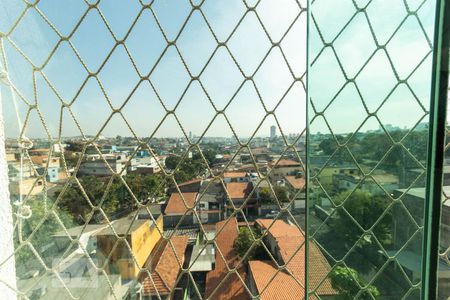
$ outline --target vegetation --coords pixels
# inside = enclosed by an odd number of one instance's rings
[[[32,214],[30,218],[23,219],[21,229],[22,241],[29,240],[41,257],[43,257],[45,262],[50,266],[51,262],[54,257],[51,254],[52,247],[47,247],[53,243],[53,234],[59,231],[63,230],[58,220],[52,212],[53,210],[67,229],[73,226],[73,221],[71,215],[65,212],[58,207],[52,207],[53,201],[50,199],[47,200],[47,206],[48,210],[46,210],[41,198],[34,197],[36,198],[30,198],[23,204],[30,207]],[[26,268],[42,268],[36,257],[28,246],[24,246],[15,253],[16,265],[19,270],[26,272]],[[16,250],[20,244],[18,234],[18,230],[15,230],[14,245]]]
[[[391,227],[392,221],[392,216],[388,213],[382,218],[372,230],[372,234],[365,236],[361,239],[363,232],[352,219],[352,218],[365,230],[370,229],[386,209],[388,205],[387,200],[381,197],[375,196],[365,191],[359,190],[355,190],[352,194],[349,190],[340,194],[335,200],[336,204],[342,204],[344,200],[343,208],[338,208],[328,224],[328,230],[318,239],[335,258],[342,258],[356,242],[356,247],[349,256],[349,263],[353,266],[357,266],[359,271],[366,273],[370,271],[372,267],[381,263],[383,259],[382,255],[378,253],[379,248],[375,238],[384,246],[390,245],[392,241]]]
[[[251,247],[251,249],[245,260],[245,261],[257,259],[262,260],[266,259],[267,254],[263,246],[261,241],[257,240],[261,237],[261,233],[254,229],[250,229],[246,227],[240,228],[238,236],[234,242],[234,248],[240,257],[244,257],[244,256]]]
[[[132,195],[128,189],[119,178],[114,178],[110,184],[109,179],[92,176],[85,176],[78,179],[86,195],[94,206],[98,205],[103,200],[101,207],[106,214],[113,219],[136,208],[137,204]],[[145,203],[152,198],[157,198],[164,195],[164,183],[162,179],[159,175],[150,175],[132,174],[124,177],[125,182],[138,201]],[[78,184],[73,180],[61,197],[59,204],[62,209],[71,214],[76,221],[80,223],[84,223],[92,212],[92,208],[86,199],[83,192]],[[56,192],[56,196],[59,196],[62,190]]]
[[[341,266],[337,266],[331,273],[330,277],[333,288],[337,290],[341,295],[345,299],[355,299],[360,289],[366,285],[362,278],[360,276],[357,271],[351,268]],[[372,285],[368,285],[366,290],[359,295],[358,299],[364,299],[370,300],[379,298],[380,293],[376,287]]]
[[[174,170],[178,167],[174,174],[175,180],[179,183],[185,182],[191,180],[200,176],[204,174],[207,168],[205,161],[201,156],[199,152],[195,152],[192,156],[192,158],[182,158],[181,156],[177,156],[173,155],[166,158],[165,163],[166,167],[171,170]],[[207,162],[211,166],[215,160],[216,151],[211,150],[204,150],[203,153]]]
[[[262,189],[261,187],[259,194],[261,202],[267,204],[271,203],[274,204],[276,203],[276,200],[274,196],[269,187],[263,187]],[[287,195],[287,190],[285,187],[274,185],[273,188],[274,191],[277,199],[281,202],[287,202],[290,200],[289,199]]]

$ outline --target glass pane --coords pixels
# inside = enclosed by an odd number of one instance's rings
[[[16,276],[11,276],[11,288],[29,299],[277,299],[303,299],[305,294],[305,200],[306,50],[306,1],[282,0],[243,1],[147,0],[118,1],[48,0],[34,1],[0,0],[0,69],[4,69],[1,94],[3,100],[15,251],[8,251],[6,262],[16,267]],[[325,263],[325,255],[318,251],[318,259]]]
[[[441,211],[440,239],[439,250],[439,260],[438,283],[438,299],[448,299],[450,296],[450,226],[450,130],[447,125],[445,132],[444,164],[443,171],[443,193]],[[449,123],[450,115],[448,111],[450,98],[447,99],[447,124]],[[447,54],[450,55],[450,53],[447,48]],[[450,81],[449,84],[449,89],[447,93],[450,91]]]
[[[333,295],[330,286],[349,299],[420,299],[422,243],[429,113],[435,0],[418,1],[346,1],[316,0],[311,3],[311,21],[309,35],[309,127],[308,164],[310,177],[309,212],[309,279],[311,293],[323,298]],[[314,273],[316,248],[323,252],[330,267],[325,273]]]

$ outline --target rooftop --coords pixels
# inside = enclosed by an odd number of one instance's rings
[[[247,172],[242,172],[236,171],[238,172],[224,172],[223,176],[225,177],[223,178],[234,178],[245,177],[247,176]]]
[[[145,267],[151,272],[151,278],[145,273],[141,276],[141,280],[143,288],[143,294],[146,295],[166,295],[172,293],[176,285],[178,275],[184,262],[184,256],[188,241],[188,237],[184,236],[173,236],[170,240],[172,247],[166,239],[156,246],[154,252],[150,253],[149,260],[145,263]]]
[[[261,300],[270,300],[275,299],[280,300],[303,299],[304,295],[304,289],[293,277],[286,273],[281,271],[277,273],[277,267],[273,262],[263,261],[249,261],[249,269],[259,294]]]
[[[210,271],[213,269],[213,265],[215,261],[215,253],[214,246],[211,244],[204,245],[198,244],[200,245],[194,245],[192,251],[190,262],[190,271],[194,272],[199,271]]]
[[[300,190],[304,188],[305,186],[305,179],[304,177],[288,176],[284,176],[285,180],[295,189],[299,189]]]
[[[174,194],[173,192],[168,200],[167,205],[167,206],[165,210],[165,214],[169,214],[174,215],[176,214],[183,215],[186,213],[189,208],[193,208],[194,207],[198,192],[184,192],[183,194],[183,198],[179,192],[174,192]]]
[[[228,273],[228,267],[233,268],[237,266],[239,261],[239,258],[233,247],[234,241],[238,235],[238,228],[236,218],[230,218],[229,220],[218,222],[216,225],[216,230],[217,234],[216,239],[216,244],[225,259],[225,261],[217,250],[216,253],[216,260],[215,269],[207,273],[206,280],[205,298],[208,298],[218,300],[227,300],[231,299],[236,300],[246,300],[250,298],[246,291],[242,282],[239,278],[236,273],[230,274],[224,281],[224,279]],[[241,278],[245,281],[246,274],[241,264],[237,270],[237,271]]]
[[[231,199],[243,199],[247,198],[250,193],[251,192],[253,187],[251,183],[249,182],[231,182],[226,184],[226,187],[229,195]]]
[[[284,263],[288,262],[286,267],[299,282],[305,284],[305,239],[304,232],[295,225],[289,224],[282,220],[262,219],[257,219],[255,223],[267,231],[276,241],[282,259]],[[310,269],[309,276],[310,284],[310,288],[315,289],[318,285],[317,295],[335,295],[337,292],[332,288],[330,279],[325,279],[331,270],[331,268],[326,259],[314,241],[309,241],[309,264],[315,267]]]
[[[299,167],[302,165],[298,162],[293,160],[287,159],[279,159],[281,160],[271,162],[270,165],[270,166],[275,168],[286,167]]]
[[[152,221],[143,219],[135,219],[134,216],[129,216],[110,222],[111,226],[107,225],[106,224],[105,228],[100,231],[95,233],[97,235],[115,235],[111,227],[113,227],[115,232],[120,236],[130,234],[143,225],[143,224],[148,223],[148,224],[152,223]]]

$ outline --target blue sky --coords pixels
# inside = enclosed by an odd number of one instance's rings
[[[68,102],[77,95],[71,109],[84,134],[96,134],[104,125],[113,110],[122,107],[128,96],[132,95],[122,109],[128,125],[115,114],[102,131],[104,136],[132,135],[128,124],[137,136],[181,136],[181,129],[174,117],[169,115],[155,133],[156,128],[166,114],[162,101],[166,109],[172,110],[189,84],[189,87],[175,111],[186,133],[202,134],[215,116],[215,110],[198,82],[192,82],[174,46],[166,48],[166,43],[150,10],[140,13],[141,7],[138,1],[100,1],[99,8],[117,39],[123,39],[135,18],[139,16],[125,43],[141,75],[146,75],[164,51],[162,58],[151,74],[150,79],[159,96],[160,101],[149,83],[143,80],[138,86],[140,76],[133,67],[124,48],[119,45],[99,72],[98,77],[110,102],[106,101],[101,88],[94,78],[90,78],[78,94],[77,92],[88,74],[67,42],[62,42],[43,71],[61,97]],[[222,110],[235,93],[235,100],[224,110],[238,136],[268,136],[270,126],[276,123],[270,114],[261,125],[265,113],[260,97],[269,111],[273,110],[283,95],[287,93],[283,101],[274,111],[285,134],[302,132],[306,121],[305,94],[300,82],[296,82],[282,57],[284,53],[295,76],[300,77],[306,69],[306,13],[301,14],[280,43],[283,53],[277,48],[272,49],[259,70],[254,74],[256,67],[272,46],[253,13],[248,13],[230,39],[230,33],[246,10],[241,0],[206,0],[201,8],[220,42],[226,43],[245,76],[253,76],[256,87],[244,77],[225,48],[219,48],[199,78],[217,110]],[[41,75],[36,76],[36,96],[34,92],[30,64],[6,41],[5,52],[8,59],[11,79],[29,103],[37,103],[48,131],[52,137],[57,137],[60,127],[63,136],[79,135],[80,131],[67,109],[63,109],[60,101]],[[431,57],[407,80],[413,88],[412,92],[404,85],[398,86],[380,111],[380,120],[385,124],[410,127],[423,115],[422,109],[413,99],[413,92],[427,108],[428,104]],[[114,45],[114,40],[96,10],[91,10],[72,36],[71,41],[89,70],[96,73]],[[193,76],[198,76],[217,45],[200,13],[195,10],[176,42],[187,67]],[[35,11],[31,9],[9,37],[36,65],[41,65],[58,41],[57,35]],[[405,79],[428,52],[426,39],[414,18],[410,16],[386,47],[400,77]],[[375,46],[363,14],[358,14],[334,44],[345,72],[353,77],[374,51]],[[395,82],[388,59],[383,51],[378,51],[371,61],[355,79],[369,110],[374,111],[392,88]],[[317,59],[310,71],[310,94],[317,108],[322,110],[345,82],[332,50],[328,48]],[[338,96],[325,115],[336,133],[354,131],[364,120],[366,115],[356,87],[350,83]],[[262,0],[257,7],[257,12],[274,42],[278,42],[301,11],[295,1]],[[331,42],[355,11],[350,1],[315,0],[313,12],[326,41]],[[62,35],[68,35],[88,8],[82,0],[41,0],[37,6]],[[373,0],[367,10],[378,39],[382,44],[387,42],[389,37],[406,14],[403,0]],[[168,39],[174,40],[191,10],[190,2],[179,0],[154,1],[153,9]],[[22,9],[21,0],[0,0],[0,31],[7,32]],[[2,92],[7,136],[17,136],[19,127],[9,91],[3,85]],[[430,37],[432,37],[434,1],[427,0],[418,13]],[[218,116],[210,126],[206,136],[231,136],[231,131],[223,116]],[[47,131],[39,125],[37,112],[33,111],[26,125],[26,135],[30,137],[44,137]],[[310,34],[310,56],[315,58],[322,45],[314,28]],[[18,109],[21,123],[25,121],[27,107],[19,98]],[[312,131],[327,132],[327,128],[320,119],[311,125]],[[380,124],[370,119],[362,128],[375,130]],[[413,10],[422,1],[406,1]],[[361,5],[368,1],[356,1]]]

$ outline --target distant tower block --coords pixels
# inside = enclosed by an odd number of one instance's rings
[[[270,129],[270,138],[272,139],[276,137],[276,126],[271,126]]]

